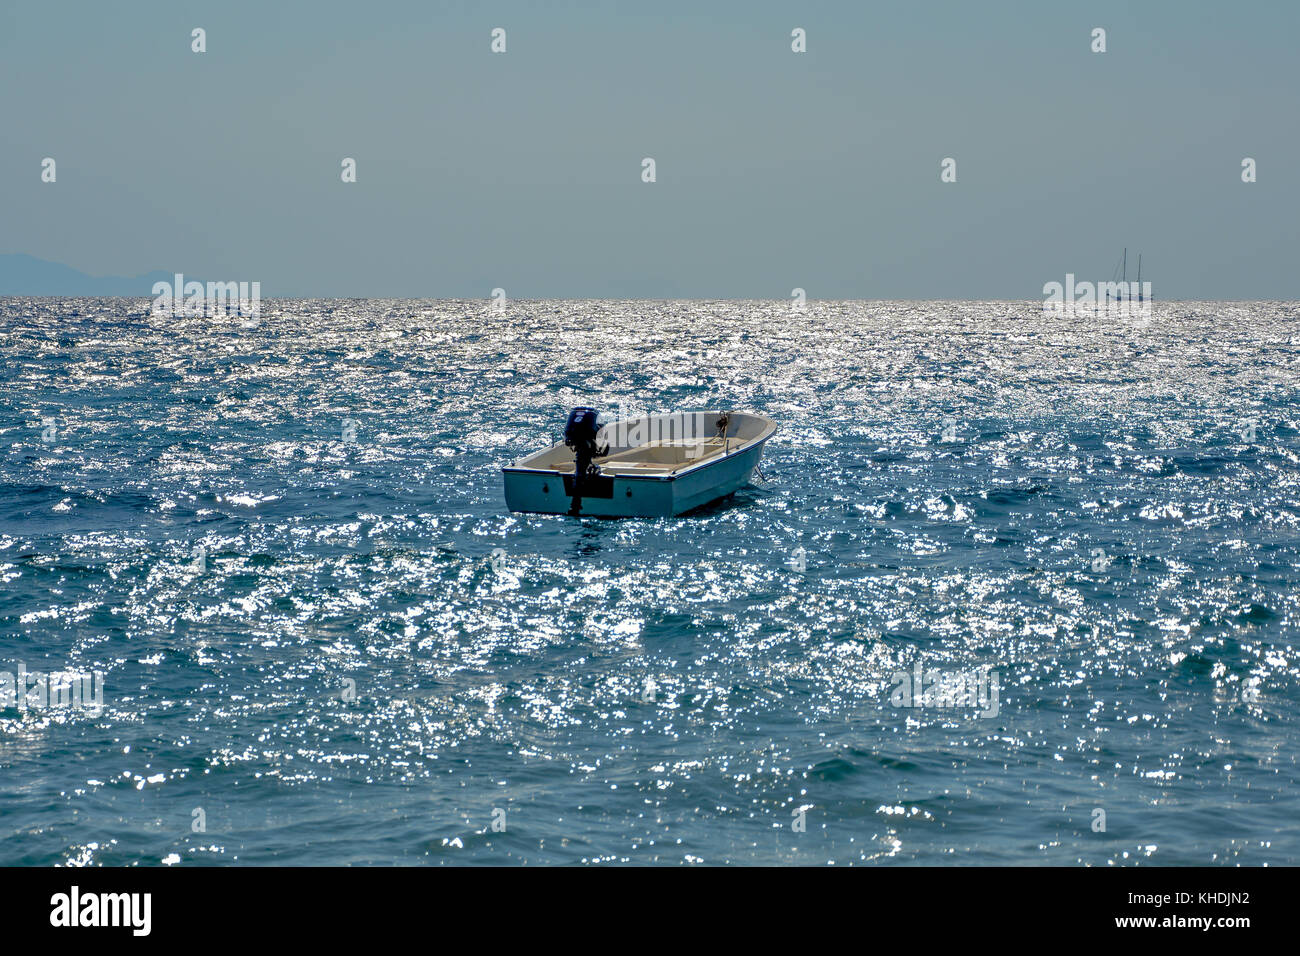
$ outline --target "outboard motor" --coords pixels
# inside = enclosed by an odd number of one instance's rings
[[[564,444],[574,450],[575,458],[572,504],[569,514],[577,516],[580,512],[583,488],[589,478],[600,474],[599,466],[592,464],[592,458],[608,453],[608,446],[598,449],[596,439],[599,428],[597,421],[598,413],[594,408],[579,406],[571,410],[564,431]]]

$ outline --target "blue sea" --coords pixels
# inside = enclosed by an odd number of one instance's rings
[[[1150,319],[1047,315],[1033,302],[810,302],[804,314],[774,301],[513,301],[499,315],[474,300],[265,300],[259,317],[150,316],[146,299],[4,299],[0,309],[0,671],[98,677],[102,701],[12,693],[0,713],[0,865],[407,864],[1300,865],[1300,414],[1300,306],[1294,303],[1158,303]],[[728,501],[673,520],[611,520],[510,514],[499,467],[555,440],[571,405],[628,413],[734,408],[776,420],[758,481]],[[978,676],[981,697],[921,693],[926,684],[969,689]]]

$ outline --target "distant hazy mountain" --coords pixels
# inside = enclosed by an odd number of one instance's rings
[[[0,254],[0,296],[14,295],[37,296],[120,296],[152,297],[153,284],[160,281],[171,282],[174,278],[172,273],[157,271],[133,278],[112,276],[106,277],[94,277],[62,264],[38,259],[24,254]]]

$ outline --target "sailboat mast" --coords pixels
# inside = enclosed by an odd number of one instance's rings
[[[1123,267],[1121,293],[1121,301],[1127,291],[1126,266],[1127,250],[1125,246],[1123,253]]]
[[[1139,303],[1143,302],[1143,295],[1141,283],[1141,255],[1139,253],[1137,282],[1139,293]]]

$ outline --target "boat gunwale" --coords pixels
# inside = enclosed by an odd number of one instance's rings
[[[687,466],[668,473],[647,475],[611,473],[607,476],[615,480],[620,479],[646,481],[671,481],[726,460],[753,449],[762,447],[775,433],[778,426],[772,419],[752,413],[747,413],[764,419],[771,427],[764,429],[764,433],[733,450],[717,456],[710,456]],[[501,467],[503,473],[535,474],[561,476],[573,473],[554,469],[545,469],[520,466],[512,463]],[[557,443],[541,451],[549,451],[556,448],[563,447],[563,443]]]

